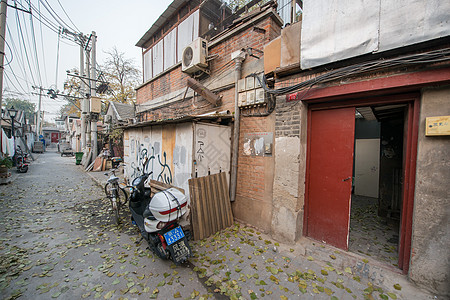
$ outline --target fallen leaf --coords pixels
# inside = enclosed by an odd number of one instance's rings
[[[312,256],[308,256],[307,259],[309,261],[314,261],[314,258]]]
[[[176,292],[173,296],[175,298],[181,298],[180,292]]]
[[[393,300],[397,299],[397,298],[396,294],[389,292],[385,293],[392,299],[395,299]]]
[[[397,290],[401,290],[402,288],[400,284],[394,284],[394,286],[393,287]]]
[[[165,285],[166,283],[164,279],[163,281],[159,282],[157,286],[160,287]]]
[[[112,297],[115,292],[115,290],[112,290],[108,292],[108,293],[104,295],[104,299],[108,299],[107,300],[112,298]]]
[[[61,294],[61,292],[57,292],[53,294],[52,297],[53,298],[58,298]]]

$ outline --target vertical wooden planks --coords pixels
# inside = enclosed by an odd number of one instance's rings
[[[189,179],[189,185],[191,200],[191,220],[194,239],[197,240],[205,238],[233,224],[233,220],[226,176],[226,172],[221,173],[198,178]]]

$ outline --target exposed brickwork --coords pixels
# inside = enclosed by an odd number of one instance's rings
[[[270,230],[272,201],[273,163],[273,157],[247,156],[243,155],[244,134],[252,132],[274,132],[274,114],[268,117],[241,117],[240,132],[236,200],[234,204],[239,204],[237,209],[243,213],[235,215],[242,220],[252,223],[264,230]],[[254,24],[210,48],[208,54],[215,57],[210,63],[211,78],[223,74],[224,70],[234,70],[235,65],[231,60],[231,53],[244,48],[251,47],[262,51],[267,43],[280,35],[281,29],[272,15],[271,16]],[[223,96],[221,106],[215,108],[208,102],[200,97],[193,99],[180,100],[161,107],[138,114],[139,121],[148,121],[180,117],[189,114],[201,114],[214,110],[219,111],[228,110],[234,114],[235,91],[233,86],[217,93]],[[154,99],[185,88],[188,75],[181,72],[181,65],[141,87],[137,91],[137,104],[150,103]],[[244,68],[246,63],[255,58],[251,58],[244,62]],[[252,222],[253,218],[258,218],[258,222]],[[259,210],[256,214],[253,210]],[[229,76],[227,82],[230,83]]]
[[[257,156],[249,156],[243,155],[243,151],[244,137],[245,133],[258,133],[271,131],[266,118],[262,117],[242,117],[240,124],[239,153],[238,164],[237,196],[242,196],[250,198],[254,200],[263,200],[266,192],[266,187],[264,183],[265,173],[268,172],[272,172],[272,170],[266,170],[264,162],[265,157]]]
[[[230,61],[231,53],[244,48],[251,47],[262,51],[266,43],[279,36],[281,29],[279,25],[273,20],[273,17],[269,17],[240,32],[209,49],[209,55],[217,57],[210,62],[210,77],[214,78],[225,70],[234,69],[234,63]],[[141,87],[137,91],[137,104],[143,104],[157,98],[182,89],[186,88],[186,79],[190,76],[181,71],[181,65],[169,72]],[[194,101],[191,98],[184,101],[178,101],[169,105],[138,114],[138,120],[143,121],[173,118],[194,113],[199,114],[213,110],[213,108],[206,100],[199,98]],[[227,110],[234,112],[234,87],[228,90],[219,92],[223,97],[221,106],[214,108],[218,111]],[[266,31],[264,33],[254,28],[255,27],[262,28]]]
[[[287,102],[285,96],[277,96],[277,101],[275,113],[276,113],[275,129],[275,133],[276,137],[287,136],[289,137],[294,136],[300,136],[300,108],[298,101],[291,102]]]

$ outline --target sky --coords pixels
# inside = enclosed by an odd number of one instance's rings
[[[33,90],[32,86],[41,86],[45,88],[56,88],[62,91],[64,82],[67,78],[66,71],[75,68],[79,68],[80,48],[73,42],[64,38],[58,39],[58,27],[60,26],[87,34],[95,31],[97,35],[97,63],[102,64],[108,56],[104,53],[115,47],[128,58],[134,59],[136,66],[141,67],[141,48],[134,46],[173,0],[139,0],[127,1],[107,0],[8,0],[8,4],[28,11],[30,1],[32,5],[33,22],[30,21],[30,14],[11,7],[7,8],[7,20],[5,54],[5,70],[3,90],[3,98],[13,97],[28,100],[37,105],[40,97],[31,93],[39,91]],[[61,99],[50,99],[46,94],[42,98],[42,107],[46,121],[52,121],[59,116],[59,108],[67,102]],[[51,29],[41,23],[46,23]],[[57,23],[58,15],[60,24]],[[35,34],[32,34],[32,26]],[[38,14],[40,10],[42,17]]]

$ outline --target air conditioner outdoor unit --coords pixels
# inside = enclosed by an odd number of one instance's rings
[[[208,56],[207,41],[202,38],[198,38],[189,45],[183,49],[182,56],[182,71],[189,74],[194,73],[198,71],[204,71],[209,66],[206,60],[207,54]]]

